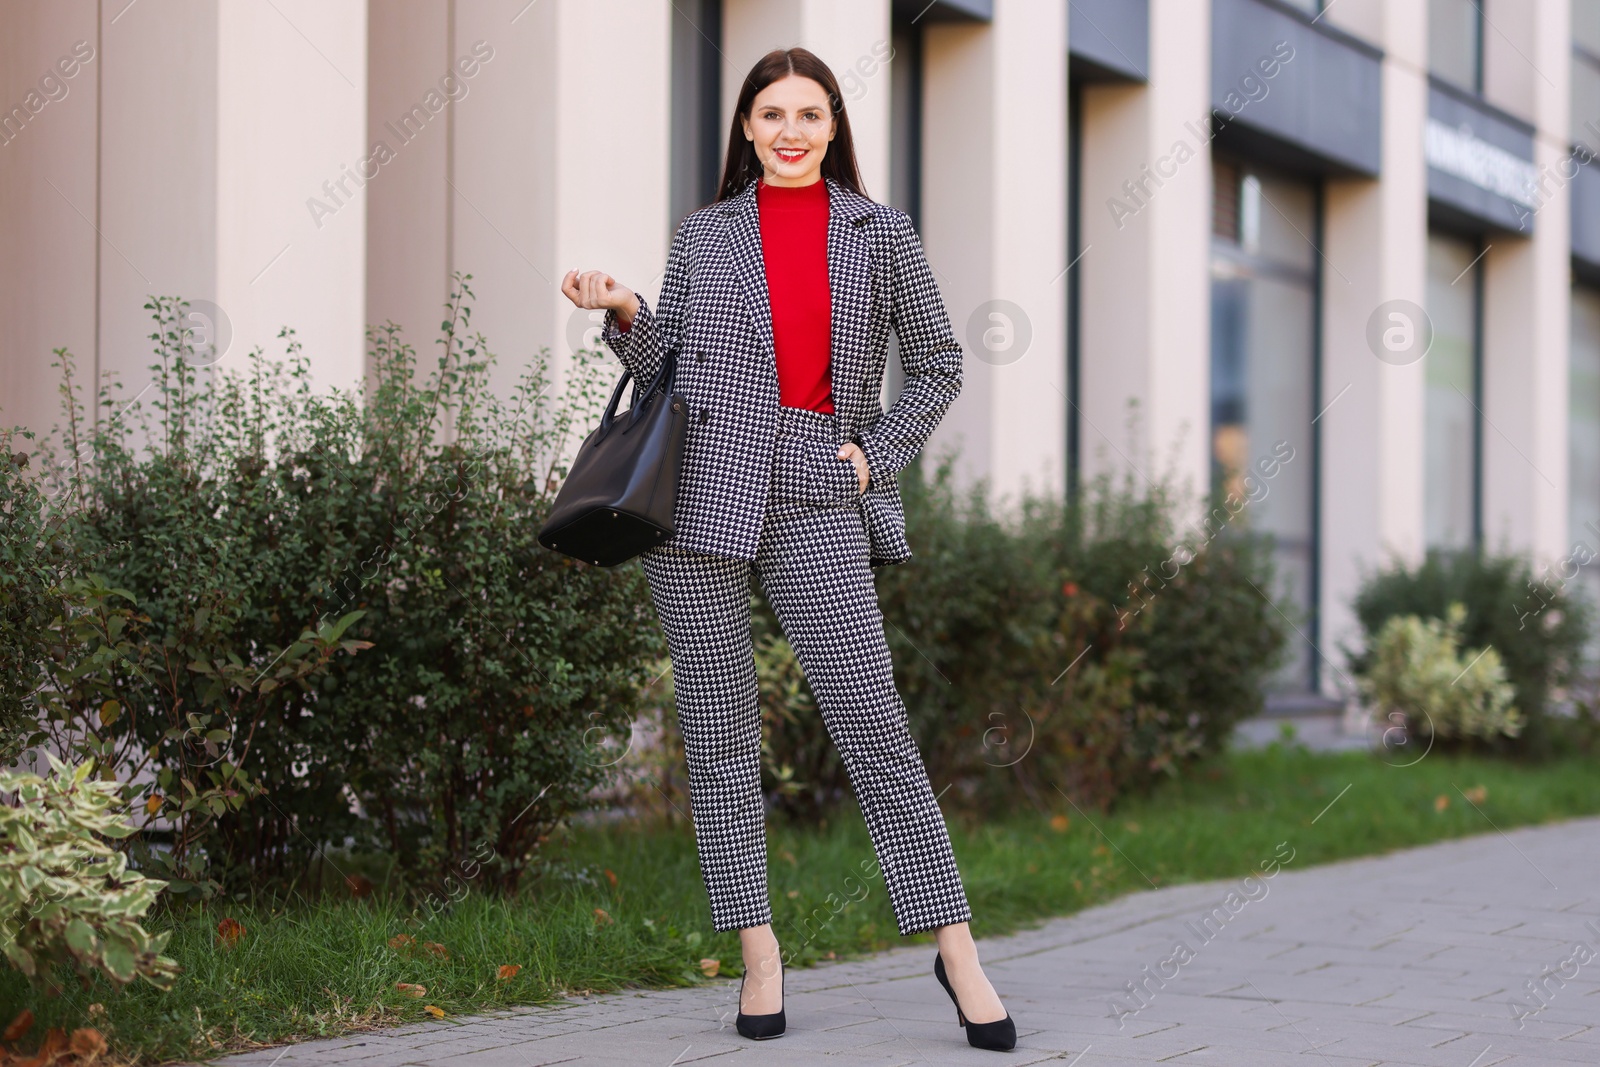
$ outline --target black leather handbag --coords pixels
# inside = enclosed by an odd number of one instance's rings
[[[668,351],[656,376],[641,393],[636,384],[632,407],[619,417],[616,410],[632,372],[624,370],[597,427],[582,443],[537,538],[545,547],[598,566],[616,566],[671,536],[688,423],[688,406],[683,396],[673,392],[677,351]]]

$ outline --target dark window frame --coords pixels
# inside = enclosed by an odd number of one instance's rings
[[[1310,340],[1310,402],[1306,417],[1309,423],[1310,483],[1307,600],[1311,608],[1305,629],[1311,651],[1307,692],[1319,695],[1324,679],[1323,657],[1320,651],[1323,628],[1320,599],[1323,587],[1322,474],[1323,433],[1320,424],[1324,394],[1323,377],[1325,359],[1323,334],[1326,273],[1320,250],[1325,240],[1326,212],[1326,183],[1320,178],[1227,153],[1214,153],[1213,163],[1236,167],[1241,175],[1259,171],[1308,184],[1312,191],[1312,245],[1316,252],[1307,268],[1298,268],[1243,251],[1236,238],[1212,232],[1208,247],[1208,263],[1215,258],[1227,260],[1259,277],[1272,278],[1304,286],[1311,295]],[[1208,399],[1208,441],[1215,432],[1211,404]],[[1208,351],[1208,390],[1215,354]]]

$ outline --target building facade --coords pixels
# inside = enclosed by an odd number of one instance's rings
[[[603,269],[653,299],[677,220],[713,198],[739,79],[766,50],[800,44],[823,56],[841,80],[867,193],[912,214],[968,355],[965,391],[928,447],[959,447],[962,478],[987,477],[1001,494],[1070,492],[1100,474],[1235,492],[1254,526],[1274,534],[1282,587],[1271,592],[1296,627],[1295,654],[1275,683],[1285,701],[1340,693],[1351,598],[1366,570],[1440,546],[1512,550],[1569,577],[1600,550],[1600,56],[1599,0],[317,0],[21,0],[0,43],[0,300],[0,420],[47,431],[59,410],[50,350],[70,346],[85,367],[119,376],[130,401],[149,381],[148,294],[180,294],[196,302],[228,365],[293,325],[322,384],[351,387],[364,373],[364,325],[392,320],[425,352],[456,270],[472,273],[479,327],[509,368],[544,345],[559,355],[595,343],[599,315],[575,311],[557,288],[567,269]]]

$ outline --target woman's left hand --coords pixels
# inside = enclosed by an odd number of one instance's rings
[[[841,446],[836,454],[839,459],[849,459],[855,467],[861,491],[866,491],[870,478],[870,474],[864,454],[858,445],[853,442],[847,442]]]

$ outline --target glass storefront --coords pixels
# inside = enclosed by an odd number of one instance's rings
[[[1600,603],[1600,289],[1580,285],[1573,288],[1571,311],[1569,383],[1569,539],[1575,559],[1564,568],[1556,569],[1568,573],[1577,565],[1580,586],[1592,603]]]
[[[1214,164],[1210,444],[1213,488],[1247,502],[1233,521],[1271,537],[1277,574],[1276,601],[1306,637],[1316,640],[1317,547],[1316,536],[1316,469],[1318,255],[1313,243],[1319,217],[1317,185],[1249,164],[1218,159]],[[1272,685],[1279,691],[1309,691],[1317,685],[1317,656],[1307,641],[1292,638],[1290,658]]]
[[[1424,359],[1425,383],[1424,418],[1425,487],[1424,494],[1424,530],[1426,546],[1451,549],[1471,547],[1478,542],[1480,433],[1479,308],[1481,297],[1479,249],[1474,241],[1430,232],[1427,250],[1426,309],[1434,330],[1433,342]]]
[[[1428,65],[1431,73],[1464,90],[1475,93],[1482,92],[1482,52],[1483,16],[1478,0],[1428,0]]]

